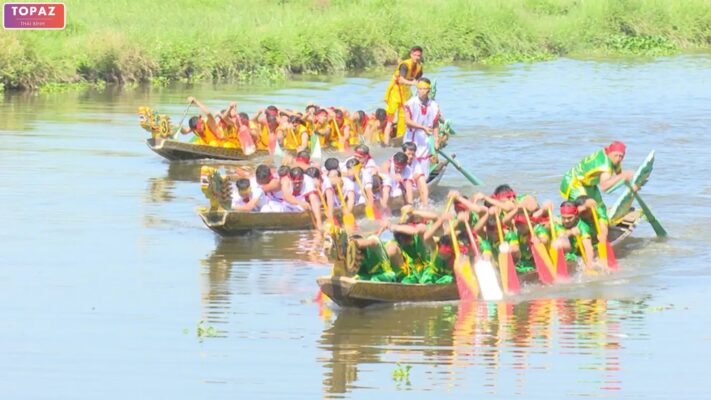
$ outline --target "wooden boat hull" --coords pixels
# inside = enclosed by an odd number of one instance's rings
[[[344,260],[337,260],[334,269],[336,276],[324,276],[317,278],[317,282],[323,292],[337,304],[343,307],[364,307],[374,304],[379,304],[403,302],[425,302],[459,300],[456,283],[445,285],[432,284],[428,285],[414,285],[398,283],[389,283],[362,281],[341,275],[346,270]],[[630,235],[641,220],[641,212],[637,210],[631,210],[620,223],[610,228],[609,237],[614,246],[619,245]],[[538,283],[538,274],[534,271],[526,274],[519,274],[519,280],[523,283]]]
[[[246,160],[268,155],[267,150],[259,150],[249,156],[245,155],[241,149],[219,147],[185,142],[169,139],[155,139],[151,138],[146,140],[147,146],[154,152],[171,161],[181,161],[209,159],[239,161]]]
[[[317,282],[324,293],[341,307],[364,307],[375,304],[382,303],[450,301],[459,299],[456,283],[440,285],[436,284],[428,285],[362,281],[351,277],[339,276],[317,277]]]
[[[229,211],[211,211],[203,209],[199,211],[199,216],[208,228],[223,236],[229,236],[243,234],[250,231],[291,230],[307,230],[313,227],[311,212],[279,212],[249,213]],[[439,183],[446,170],[446,164],[439,171],[431,173],[427,184],[431,187]],[[398,210],[405,205],[403,198],[393,198],[390,202],[390,210]],[[365,204],[359,204],[354,207],[353,214],[360,219],[365,216]],[[337,218],[342,217],[341,209],[337,209],[333,211]],[[326,216],[322,212],[322,218],[325,222]]]

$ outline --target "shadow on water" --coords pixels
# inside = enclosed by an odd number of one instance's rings
[[[326,355],[317,359],[324,367],[324,392],[333,397],[360,387],[370,380],[374,370],[382,370],[381,363],[393,368],[396,364],[413,365],[413,371],[436,368],[436,373],[420,375],[411,384],[436,390],[466,385],[471,371],[475,369],[481,390],[490,394],[514,393],[525,394],[530,388],[538,389],[537,378],[541,370],[555,374],[557,368],[572,368],[591,372],[584,378],[586,383],[578,388],[580,395],[599,396],[622,389],[623,385],[619,353],[629,332],[641,331],[645,326],[644,313],[648,300],[572,299],[549,298],[532,300],[516,304],[506,303],[472,303],[433,305],[409,305],[361,310],[357,309],[341,309],[332,324],[324,330],[318,343]],[[540,356],[550,354],[572,359],[555,365],[539,363]]]

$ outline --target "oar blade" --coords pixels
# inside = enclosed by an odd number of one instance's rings
[[[511,253],[507,250],[505,251],[500,249],[498,257],[500,271],[502,278],[502,285],[505,293],[509,295],[517,295],[520,291],[520,285]]]
[[[352,233],[355,229],[355,218],[353,214],[351,213],[347,213],[343,215],[343,223],[346,230],[350,233]]]
[[[561,249],[552,249],[552,258],[555,263],[556,276],[556,280],[561,281],[567,281],[569,278],[568,267],[567,262],[564,251]]]
[[[549,285],[554,282],[554,277],[552,272],[553,266],[549,256],[548,255],[543,244],[539,243],[533,244],[532,242],[531,247],[531,251],[533,256],[536,269],[540,282],[544,284]]]
[[[488,301],[495,301],[500,300],[504,297],[494,268],[490,261],[481,259],[475,263],[474,268],[480,289],[482,298]]]
[[[375,214],[374,210],[372,206],[366,205],[365,211],[366,217],[370,220],[375,220]]]
[[[457,285],[457,289],[461,301],[473,301],[477,299],[479,294],[479,289],[471,267],[470,261],[468,255],[461,255],[455,259],[454,268],[455,278]]]
[[[606,260],[607,266],[611,271],[615,271],[619,270],[619,265],[613,248],[611,242],[607,241],[604,244],[606,255]]]

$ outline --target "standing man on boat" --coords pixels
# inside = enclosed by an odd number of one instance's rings
[[[415,177],[420,193],[423,207],[426,207],[428,195],[426,181],[429,175],[431,158],[436,154],[432,153],[439,147],[439,129],[440,109],[438,104],[433,100],[429,99],[429,95],[431,84],[428,78],[421,78],[417,84],[417,96],[412,98],[406,102],[404,107],[407,130],[404,142],[413,142],[416,146],[416,150],[414,162],[419,166],[419,174]],[[430,140],[434,140],[434,146],[430,146]]]
[[[608,146],[593,153],[582,160],[564,175],[560,187],[560,194],[564,199],[572,201],[584,195],[594,200],[597,204],[596,210],[601,222],[600,240],[606,240],[609,221],[607,214],[607,208],[603,201],[600,190],[605,191],[614,186],[619,182],[623,180],[630,182],[633,176],[633,171],[623,171],[620,164],[624,158],[626,150],[625,143],[618,141],[614,141]],[[634,192],[640,189],[633,184]]]
[[[420,46],[415,46],[410,49],[410,58],[400,62],[386,91],[385,97],[387,121],[384,131],[384,144],[388,146],[391,136],[403,136],[405,129],[405,121],[403,109],[403,105],[411,96],[410,86],[415,86],[418,79],[423,75],[423,69],[421,61],[423,51]],[[392,125],[397,111],[398,116],[397,119],[396,135],[392,135]]]

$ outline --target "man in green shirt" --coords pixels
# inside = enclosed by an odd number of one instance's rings
[[[560,194],[564,199],[573,201],[584,195],[594,200],[597,204],[596,210],[601,222],[601,228],[600,237],[606,240],[609,221],[607,214],[607,208],[603,201],[600,190],[606,191],[622,180],[632,181],[633,172],[628,170],[622,171],[621,163],[624,158],[626,150],[625,144],[619,141],[615,141],[608,146],[595,152],[582,160],[564,175],[560,187]],[[633,186],[633,190],[639,190],[637,186]]]

